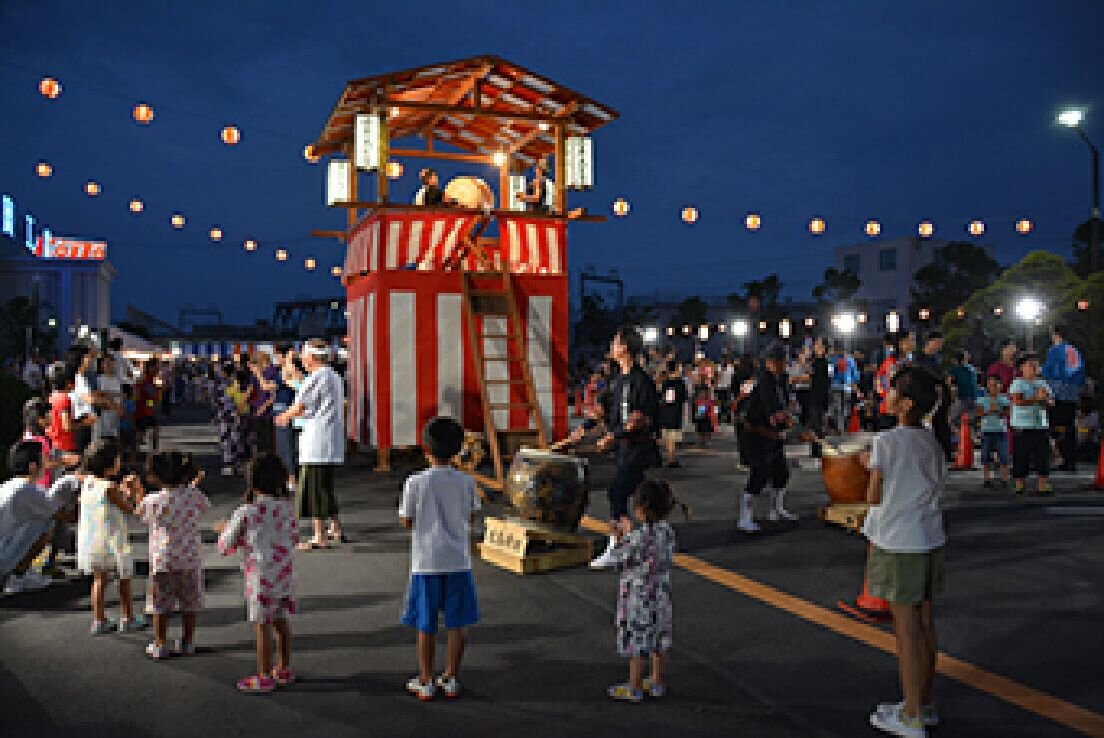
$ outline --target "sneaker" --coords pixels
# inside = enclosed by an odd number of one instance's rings
[[[50,577],[31,570],[29,570],[19,577],[20,583],[20,592],[41,590],[49,586],[52,581]]]
[[[286,687],[294,684],[296,677],[295,672],[291,668],[283,669],[275,668],[272,672],[272,677],[278,686],[282,687]]]
[[[416,696],[420,701],[430,701],[434,699],[436,691],[435,683],[432,680],[426,683],[422,682],[419,677],[412,677],[406,684],[407,691]]]
[[[740,518],[737,523],[737,528],[743,532],[748,533],[755,533],[760,531],[760,528],[756,522],[749,516],[745,516]]]
[[[641,703],[644,699],[644,690],[633,691],[628,684],[618,684],[610,686],[607,690],[607,696],[613,700],[630,702],[631,703]]]
[[[451,676],[446,676],[443,674],[436,678],[436,687],[442,690],[446,698],[457,698],[460,694],[461,688],[460,684],[456,678]]]
[[[651,678],[645,678],[642,682],[643,690],[648,697],[660,699],[667,695],[665,684],[654,683]]]
[[[113,620],[109,618],[104,620],[93,621],[90,630],[91,635],[96,636],[117,632],[119,628],[117,623]]]
[[[176,656],[193,656],[196,652],[195,644],[178,640],[170,650],[171,655]]]
[[[165,644],[157,645],[156,642],[150,642],[145,649],[145,654],[155,661],[165,660],[171,655],[168,646]]]
[[[677,461],[672,461],[667,464],[667,468],[675,469],[680,468],[682,467],[681,463]]]
[[[927,731],[920,717],[909,719],[904,716],[902,704],[891,705],[887,710],[883,711],[879,707],[870,716],[870,724],[874,727],[901,738],[927,738]]]
[[[937,710],[934,704],[922,705],[920,717],[922,722],[925,727],[934,727],[938,726],[940,722]],[[903,710],[904,706],[904,700],[894,703],[882,703],[877,706],[876,710],[880,713],[887,714],[891,713],[895,710]]]
[[[121,620],[118,625],[118,631],[124,633],[137,632],[146,629],[149,625],[143,616],[140,615],[132,619],[126,620]]]
[[[992,489],[997,485],[993,480],[985,480],[983,483],[983,489]]]
[[[1014,489],[1015,494],[1019,495],[1023,495],[1025,492],[1025,486],[1023,482],[1016,481]]]
[[[267,694],[273,692],[276,687],[276,681],[272,678],[268,676],[258,675],[252,675],[241,679],[235,684],[239,692],[250,694]]]

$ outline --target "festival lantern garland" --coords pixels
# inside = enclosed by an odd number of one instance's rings
[[[863,228],[866,235],[872,238],[879,236],[881,232],[881,225],[879,221],[875,220],[868,220]]]
[[[929,238],[933,236],[934,232],[934,225],[929,221],[922,221],[918,226],[918,234],[923,238]]]
[[[243,245],[244,249],[248,252],[254,252],[257,248],[257,244],[255,240],[249,239],[244,242]]]
[[[331,268],[330,272],[333,277],[337,278],[341,277],[342,273],[342,267],[336,265]]]
[[[223,232],[220,227],[216,226],[210,229],[209,234],[210,239],[215,242],[220,242],[223,236]]]
[[[613,203],[612,208],[614,215],[620,218],[627,216],[630,210],[630,204],[626,199],[618,197]]]
[[[135,214],[141,213],[144,209],[144,205],[143,201],[137,198],[133,198],[129,204],[129,211]]]
[[[236,126],[228,125],[221,130],[220,136],[223,143],[229,146],[237,145],[241,139],[241,132]]]
[[[984,222],[980,220],[975,220],[968,223],[967,230],[971,236],[978,237],[982,236],[986,230]]]
[[[132,116],[136,122],[147,126],[154,118],[154,112],[152,107],[146,103],[139,103],[132,109]]]
[[[91,197],[96,197],[101,193],[102,189],[98,183],[94,181],[89,181],[84,185],[84,190],[87,195]]]
[[[288,252],[284,249],[278,249],[275,253],[275,257],[277,260],[282,262],[288,260]]]
[[[46,162],[39,162],[36,166],[36,174],[41,178],[49,178],[52,174],[52,166]]]
[[[312,271],[316,269],[317,264],[316,260],[312,257],[307,257],[304,262],[304,266],[307,271]]]
[[[761,217],[758,213],[752,212],[747,214],[744,220],[745,226],[749,231],[758,231],[761,227],[762,222]]]
[[[684,223],[691,224],[695,223],[699,217],[699,211],[694,207],[684,207],[681,212],[681,217]]]
[[[815,217],[808,223],[808,229],[810,233],[816,236],[822,235],[826,229],[826,223],[824,219],[820,217]]]
[[[178,213],[174,213],[171,218],[171,223],[174,229],[178,230],[184,227],[186,220],[182,214]]]
[[[1016,222],[1015,229],[1021,235],[1028,235],[1033,229],[1033,225],[1032,221],[1026,218],[1021,218]]]
[[[49,77],[44,77],[39,84],[39,92],[44,97],[52,100],[57,98],[61,93],[62,89],[61,85],[56,79]]]

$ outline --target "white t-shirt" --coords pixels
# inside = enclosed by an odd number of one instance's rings
[[[471,570],[470,541],[471,516],[480,506],[474,480],[469,476],[451,467],[443,466],[430,468],[412,475],[406,479],[398,513],[400,517],[413,519],[413,530],[411,572],[415,574],[437,574],[467,571]]]
[[[0,539],[11,535],[28,522],[45,520],[51,517],[59,509],[60,503],[49,497],[43,489],[23,478],[15,477],[0,485]]]
[[[873,545],[890,552],[917,553],[938,549],[945,544],[942,510],[947,471],[945,456],[932,431],[925,428],[899,427],[878,434],[873,440],[870,467],[881,472],[883,480],[881,505],[871,506],[862,531]]]
[[[719,371],[716,385],[717,389],[729,390],[731,387],[734,375],[734,367],[725,364]]]
[[[78,372],[75,377],[74,388],[70,394],[72,405],[73,418],[78,419],[93,414],[94,410],[93,406],[91,402],[92,388],[87,375]]]
[[[119,417],[117,411],[101,408],[97,422],[99,437],[115,438],[119,436]],[[118,403],[122,401],[121,384],[117,376],[100,375],[97,380],[99,391],[107,395],[110,400]]]
[[[122,385],[133,385],[136,383],[134,366],[129,359],[120,353],[113,354],[115,362],[117,378]]]
[[[295,398],[295,402],[304,405],[302,432],[299,439],[299,463],[304,464],[344,464],[345,440],[343,399],[344,391],[342,379],[330,366],[324,365],[305,378]]]

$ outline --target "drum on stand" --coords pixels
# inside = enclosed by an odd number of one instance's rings
[[[563,532],[575,533],[589,500],[589,472],[586,460],[575,456],[534,449],[522,449],[515,455],[505,481],[504,490],[507,499],[522,519],[538,523]]]
[[[472,176],[458,176],[449,181],[444,190],[444,197],[447,202],[453,202],[460,207],[474,209],[494,209],[494,195],[488,184],[480,178]]]
[[[870,450],[873,433],[859,433],[825,441],[822,446],[821,466],[824,483],[831,503],[819,509],[819,515],[822,520],[840,525],[853,532],[861,531],[869,506],[866,502],[866,496],[870,473],[864,463],[863,454]]]

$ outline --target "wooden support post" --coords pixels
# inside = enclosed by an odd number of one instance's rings
[[[499,168],[500,172],[499,197],[499,209],[505,210],[509,208],[509,182],[511,159],[507,154],[507,159]]]
[[[564,215],[567,211],[566,194],[566,172],[565,151],[566,147],[565,134],[566,129],[564,123],[557,123],[555,130],[555,185],[556,203],[554,211],[560,215]]]
[[[377,450],[377,462],[374,471],[378,473],[385,473],[391,471],[390,458],[390,447],[379,447]]]
[[[345,148],[345,152],[350,164],[348,168],[349,172],[349,182],[348,186],[350,201],[357,202],[358,198],[358,175],[353,156],[352,144],[348,144]],[[351,233],[359,218],[359,212],[356,208],[347,209],[347,231]]]

